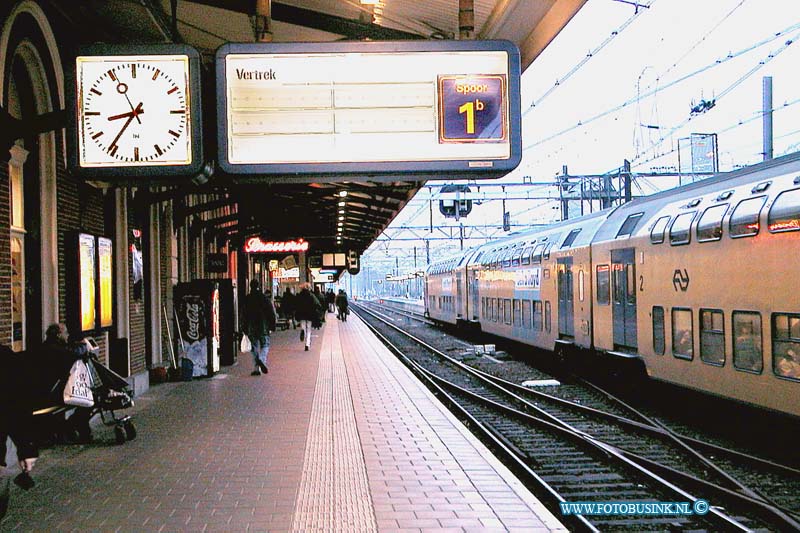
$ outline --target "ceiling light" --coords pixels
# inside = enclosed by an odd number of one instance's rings
[[[340,201],[339,203],[338,201],[338,206],[341,207],[345,207],[346,203],[345,201]]]
[[[380,0],[360,0],[360,3],[363,5],[376,5],[378,4]]]
[[[343,221],[345,217],[344,216],[340,216],[339,219],[341,221]]]
[[[349,191],[343,190],[339,192],[339,196],[343,198],[347,196]]]

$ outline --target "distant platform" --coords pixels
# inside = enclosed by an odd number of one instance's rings
[[[371,301],[378,303],[386,303],[397,307],[401,309],[413,312],[424,313],[425,309],[424,301],[420,299],[411,299],[399,297],[383,297],[379,298],[373,298]]]

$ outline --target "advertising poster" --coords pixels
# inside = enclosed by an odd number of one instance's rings
[[[80,323],[81,331],[88,331],[95,329],[96,315],[96,266],[95,258],[96,254],[95,239],[94,235],[84,234],[79,234],[78,240],[79,248],[79,289],[80,311]]]
[[[99,272],[99,325],[102,329],[113,325],[113,287],[112,283],[113,263],[113,245],[111,239],[102,237],[98,237]]]

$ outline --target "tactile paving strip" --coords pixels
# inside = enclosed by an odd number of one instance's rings
[[[323,337],[334,336],[334,339],[321,339],[322,352],[320,358],[317,382],[312,409],[302,476],[292,526],[292,531],[349,531],[370,532],[377,531],[373,505],[368,485],[366,467],[361,448],[344,360],[338,336],[338,327],[329,327],[324,329]]]

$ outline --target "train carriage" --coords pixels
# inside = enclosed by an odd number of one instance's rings
[[[800,416],[800,332],[800,275],[800,165],[794,157],[723,175],[623,206],[616,216],[640,218],[633,233],[623,241],[610,239],[609,231],[599,234],[592,250],[598,272],[610,266],[609,290],[597,293],[595,347],[615,354],[628,353],[641,356],[650,377],[720,396]],[[632,307],[636,321],[631,323],[626,309]]]
[[[642,361],[649,377],[800,417],[800,154],[794,154],[630,202],[617,208],[503,238],[431,265],[426,275],[426,305],[431,318],[451,324],[472,323],[483,331],[549,350],[570,346]]]

